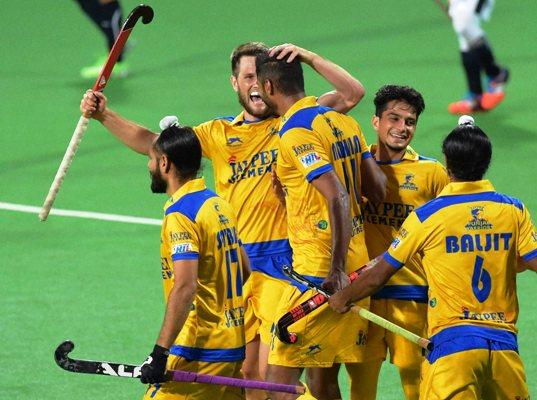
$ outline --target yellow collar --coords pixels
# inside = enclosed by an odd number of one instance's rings
[[[195,192],[203,190],[207,188],[203,177],[191,180],[187,182],[176,191],[169,199],[164,206],[164,211],[172,204],[178,201],[180,198],[189,193]]]
[[[439,196],[451,195],[466,194],[478,193],[483,192],[494,192],[495,189],[489,180],[482,180],[478,181],[456,182],[449,183],[441,192]]]
[[[313,96],[306,96],[293,104],[282,117],[282,123],[284,123],[295,113],[301,109],[309,107],[317,106],[317,99]]]

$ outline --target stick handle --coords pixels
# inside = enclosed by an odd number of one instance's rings
[[[399,335],[416,344],[422,348],[431,351],[432,349],[432,345],[430,341],[415,334],[363,308],[357,305],[353,305],[350,310],[358,314],[363,318],[368,320],[392,332]]]
[[[45,221],[49,214],[58,192],[64,178],[68,170],[82,138],[88,126],[89,119],[83,116],[81,116],[78,122],[72,137],[50,188],[39,215],[40,221]]]
[[[305,393],[305,388],[302,386],[298,386],[251,380],[220,376],[216,376],[192,372],[175,370],[168,371],[172,381],[187,382],[193,382],[217,385],[234,386],[249,389],[256,389],[276,392],[280,392],[297,394],[301,394]]]

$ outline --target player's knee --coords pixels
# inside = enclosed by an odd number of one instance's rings
[[[319,369],[307,369],[307,386],[309,390],[314,397],[319,400],[325,400],[340,399],[341,395],[337,379],[324,379],[319,373]]]

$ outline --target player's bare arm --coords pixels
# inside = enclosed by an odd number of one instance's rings
[[[243,283],[248,279],[252,271],[250,265],[250,261],[248,256],[243,246],[240,246],[240,250],[241,260],[242,271]]]
[[[177,337],[187,318],[196,293],[198,264],[198,260],[181,260],[173,262],[174,280],[174,284],[169,294],[165,315],[159,336],[153,350],[141,367],[141,375],[140,379],[142,383],[160,383],[166,380],[165,373],[169,350]]]
[[[286,44],[275,46],[269,51],[271,56],[278,54],[277,59],[282,59],[286,57],[289,63],[298,56],[300,61],[308,65],[312,68],[333,86],[336,89],[319,96],[318,101],[319,104],[333,108],[338,112],[345,113],[349,111],[362,99],[365,94],[365,89],[363,85],[346,70],[330,61],[325,59],[317,54],[295,45],[286,43]]]
[[[144,127],[124,118],[107,107],[107,100],[102,92],[88,90],[81,101],[80,110],[85,117],[95,119],[102,123],[107,129],[110,132],[131,149],[142,154],[147,155],[154,140],[157,135]]]
[[[275,169],[274,168],[271,172],[271,181],[272,189],[274,193],[282,205],[286,206],[285,199],[285,191]]]
[[[527,270],[531,270],[535,272],[537,272],[537,258],[534,258],[528,261],[524,261],[523,259],[519,258],[517,266],[517,272],[519,273],[523,272]]]
[[[390,278],[390,277],[398,271],[381,257],[380,257],[378,262],[371,268],[362,273],[359,278],[346,287],[332,295],[329,300],[329,304],[331,308],[340,313],[347,312],[350,308],[350,304],[370,296],[380,289]]]
[[[368,158],[364,160],[363,159],[360,167],[362,187],[362,193],[366,198],[376,204],[380,204],[384,200],[387,193],[387,179],[385,175],[373,158]]]
[[[326,200],[328,205],[332,239],[331,245],[332,253],[331,265],[329,274],[321,286],[332,293],[339,290],[349,284],[349,279],[346,273],[346,259],[351,236],[350,203],[348,194],[334,171],[329,171],[319,176],[311,182]]]
[[[168,348],[173,344],[186,320],[196,293],[197,286],[198,264],[198,260],[181,260],[173,262],[174,278],[174,284],[169,296],[162,327],[157,341],[157,345]]]

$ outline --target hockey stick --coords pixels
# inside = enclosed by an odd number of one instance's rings
[[[65,341],[56,348],[54,356],[56,364],[63,369],[71,372],[104,375],[131,378],[139,378],[141,374],[141,366],[128,364],[116,363],[101,361],[95,361],[72,359],[68,355],[75,347],[74,343],[70,341]],[[190,382],[239,387],[249,389],[256,389],[277,392],[281,392],[297,394],[303,394],[306,389],[302,386],[279,384],[268,382],[242,379],[222,376],[202,374],[193,372],[175,370],[167,371],[167,376],[169,381],[183,382]]]
[[[109,54],[108,58],[99,75],[93,87],[93,91],[102,91],[105,87],[112,72],[114,66],[122,50],[138,19],[142,18],[142,23],[147,24],[151,22],[154,14],[152,8],[146,5],[139,5],[129,14],[122,27]],[[49,214],[63,180],[70,166],[75,154],[89,123],[89,119],[82,115],[79,120],[50,188],[39,215],[40,221],[45,221]]]
[[[289,326],[296,322],[327,302],[328,298],[324,295],[319,293],[290,310],[279,319],[276,325],[275,332],[278,338],[282,341],[289,344],[297,343],[298,338],[296,334],[288,331]],[[350,274],[349,278],[351,282],[358,278],[359,275],[371,267],[376,263],[377,259],[374,259]],[[284,273],[292,278],[290,275],[291,268],[287,266],[284,266]]]
[[[431,342],[427,339],[421,337],[365,309],[357,305],[352,305],[351,310],[359,315],[363,318],[376,324],[396,334],[397,334],[414,343],[426,350],[431,351],[433,347]],[[285,265],[284,271],[290,278],[306,286],[311,289],[315,290],[320,294],[324,296],[328,299],[330,295],[320,287],[315,284],[293,270],[289,267]]]

